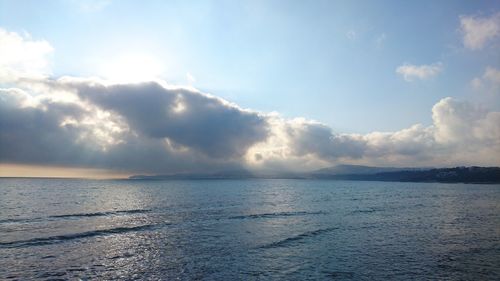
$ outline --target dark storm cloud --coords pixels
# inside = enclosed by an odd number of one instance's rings
[[[223,101],[197,92],[184,89],[167,89],[156,83],[105,86],[94,82],[65,83],[58,81],[47,81],[48,89],[43,89],[36,98],[22,89],[4,89],[0,91],[0,160],[4,163],[14,163],[48,165],[64,165],[158,173],[205,171],[213,171],[239,168],[242,164],[242,156],[251,145],[266,138],[268,128],[265,118],[256,113],[242,110]],[[62,92],[77,92],[81,99],[66,102],[53,99]]]
[[[367,147],[366,143],[367,142],[361,139],[357,139],[351,136],[335,134],[330,127],[321,124],[313,123],[306,123],[298,130],[291,130],[290,133],[293,149],[297,155],[313,154],[323,159],[332,160],[343,157],[354,158],[358,158],[362,157]]]
[[[79,131],[71,127],[63,127],[59,126],[60,122],[67,117],[72,117],[78,119],[84,114],[84,110],[74,105],[68,104],[55,103],[44,101],[37,107],[26,106],[26,107],[21,106],[21,102],[27,102],[23,98],[23,92],[14,89],[8,90],[0,90],[0,150],[1,160],[5,162],[18,163],[43,164],[63,164],[75,162],[82,162],[82,158],[90,152],[82,146],[75,143],[79,135]]]
[[[80,97],[102,108],[119,114],[124,117],[131,128],[151,138],[167,138],[174,142],[196,150],[212,157],[221,158],[241,157],[252,144],[264,140],[267,136],[267,124],[265,118],[253,112],[247,112],[223,102],[222,100],[193,91],[184,89],[168,89],[154,82],[137,84],[108,86],[92,84],[74,84]]]

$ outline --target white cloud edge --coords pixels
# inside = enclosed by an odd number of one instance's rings
[[[413,81],[417,79],[424,80],[434,77],[441,73],[443,70],[443,62],[435,62],[437,63],[430,64],[416,65],[408,63],[404,63],[403,65],[398,66],[395,70],[397,74],[402,75],[405,80],[409,82]]]

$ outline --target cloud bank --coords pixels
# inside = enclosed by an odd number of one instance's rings
[[[439,74],[442,70],[442,62],[432,64],[428,65],[422,65],[404,64],[400,66],[396,69],[396,73],[402,75],[406,81],[412,81],[416,79],[424,80],[430,78]]]
[[[307,170],[339,163],[355,163],[404,166],[473,164],[482,165],[498,165],[500,152],[500,112],[491,112],[470,103],[448,98],[442,99],[432,109],[433,124],[429,126],[417,125],[395,132],[375,132],[367,134],[339,134],[324,124],[300,118],[285,119],[275,114],[268,114],[242,109],[223,100],[192,89],[171,87],[160,82],[147,82],[135,84],[109,84],[96,80],[65,77],[57,80],[30,81],[25,89],[17,88],[1,89],[0,94],[0,153],[2,162],[45,165],[61,165],[124,170],[134,172],[165,173],[243,168],[259,170]]]
[[[287,119],[275,113],[266,113],[245,109],[219,98],[192,88],[169,85],[164,80],[135,83],[118,83],[94,78],[62,77],[57,79],[47,78],[44,67],[35,75],[31,75],[31,68],[18,67],[17,63],[9,62],[1,64],[4,86],[0,90],[0,163],[77,167],[144,173],[210,172],[243,168],[264,171],[304,171],[340,163],[407,166],[490,165],[500,165],[500,112],[489,111],[468,102],[447,98],[440,100],[432,109],[432,126],[418,124],[395,132],[374,132],[367,134],[344,134],[335,132],[325,124],[303,118]],[[42,43],[34,45],[38,56],[25,62],[44,60],[52,48]],[[38,41],[4,32],[2,36],[19,39],[21,46]]]

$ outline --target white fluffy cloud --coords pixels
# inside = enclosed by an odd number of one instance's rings
[[[373,132],[365,135],[353,134],[340,134],[333,132],[331,128],[319,123],[302,119],[286,120],[273,117],[271,135],[265,142],[250,148],[248,158],[255,164],[277,166],[277,162],[287,163],[291,159],[293,163],[299,163],[303,166],[318,166],[342,162],[382,165],[432,166],[461,165],[500,165],[500,112],[492,112],[471,103],[450,98],[445,98],[438,102],[432,109],[433,124],[426,127],[419,124],[394,132]]]
[[[443,68],[441,62],[428,65],[422,65],[404,64],[398,67],[395,72],[403,76],[406,81],[412,81],[416,79],[420,79],[423,80],[435,76],[441,72]]]
[[[500,13],[496,13],[488,17],[470,16],[460,16],[461,30],[463,37],[463,42],[464,46],[470,49],[475,50],[482,49],[490,41],[500,36]]]
[[[45,40],[32,40],[29,34],[22,36],[14,32],[9,32],[0,28],[0,82],[5,82],[21,76],[26,77],[38,76],[48,74],[50,71],[50,60],[49,58],[53,50],[52,46]]]
[[[471,83],[472,85],[475,89],[484,91],[498,94],[499,92],[500,94],[500,70],[493,67],[487,67],[481,77],[477,77],[472,80]]]

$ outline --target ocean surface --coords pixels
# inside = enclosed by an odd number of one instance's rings
[[[458,280],[500,280],[500,185],[298,180],[230,180],[124,181],[46,179],[0,179],[0,279],[85,280],[113,279],[126,280],[409,280],[421,279]]]

